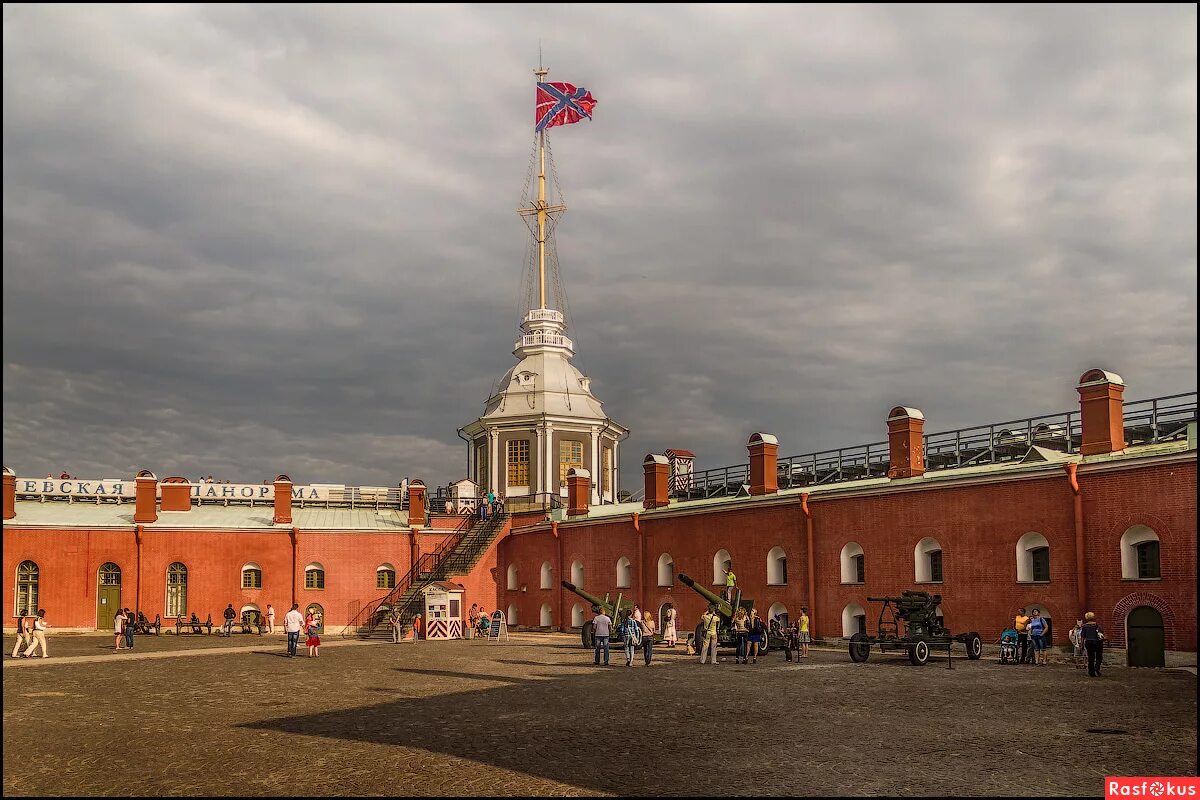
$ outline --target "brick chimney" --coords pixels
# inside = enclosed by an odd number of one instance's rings
[[[168,477],[162,481],[161,494],[161,511],[189,511],[191,507],[191,482],[185,477]]]
[[[292,481],[287,475],[281,474],[274,479],[274,509],[273,524],[292,524]]]
[[[9,520],[15,518],[15,474],[8,467],[3,467],[3,520]]]
[[[920,410],[908,407],[895,407],[890,412],[887,420],[889,435],[889,462],[888,477],[892,479],[922,476],[925,472],[923,435],[924,417]]]
[[[753,434],[748,441],[749,461],[750,495],[772,494],[778,492],[777,458],[778,442],[776,437],[770,434],[758,432]]]
[[[157,521],[157,511],[156,496],[158,479],[150,470],[141,470],[135,478],[135,506],[134,523],[151,523]]]
[[[1123,420],[1123,401],[1124,381],[1118,374],[1098,369],[1086,371],[1081,377],[1077,388],[1080,398],[1080,411],[1082,430],[1081,454],[1086,455],[1125,450]]]
[[[648,454],[643,461],[645,484],[645,491],[643,505],[645,509],[651,509],[668,506],[668,478],[669,468],[668,459],[662,455]]]
[[[410,481],[408,488],[408,499],[409,503],[408,522],[409,527],[424,527],[425,519],[426,487],[420,479]]]
[[[574,467],[567,470],[568,504],[567,516],[574,516],[586,515],[589,509],[590,489],[590,474],[588,470]]]

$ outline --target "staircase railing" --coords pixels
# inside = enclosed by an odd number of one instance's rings
[[[470,539],[476,546],[482,538],[490,542],[496,531],[503,525],[507,515],[499,514],[480,521],[477,517],[466,517],[437,550],[421,555],[407,572],[387,594],[361,608],[340,632],[343,638],[370,632],[380,623],[379,610],[385,606],[391,607],[402,601],[413,588],[433,580],[438,570],[464,541]],[[402,612],[406,618],[411,619],[410,609],[406,607]]]

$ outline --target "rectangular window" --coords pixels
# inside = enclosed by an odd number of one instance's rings
[[[1049,548],[1043,547],[1032,550],[1032,576],[1034,582],[1050,582],[1050,571]]]
[[[1137,545],[1137,553],[1138,575],[1139,579],[1156,579],[1161,577],[1159,553],[1160,546],[1158,541],[1148,541]]]
[[[529,439],[515,439],[507,441],[507,485],[512,486],[529,486]]]
[[[18,583],[18,588],[15,613],[24,613],[27,615],[35,615],[38,608],[38,585],[36,582]]]
[[[166,615],[170,617],[179,617],[187,614],[186,607],[186,584],[174,583],[167,586],[167,602]]]
[[[262,574],[261,570],[255,569],[245,569],[242,574],[242,588],[248,589],[251,588],[261,588],[262,584]]]
[[[611,447],[604,447],[602,450],[602,463],[601,492],[603,494],[611,493],[613,477],[613,451]]]
[[[305,585],[306,589],[324,589],[324,574],[323,570],[312,569],[305,572]]]
[[[377,588],[382,589],[390,589],[395,588],[395,572],[391,570],[379,570],[377,573]]]
[[[941,550],[929,552],[930,570],[930,580],[933,582],[943,582],[943,554]]]
[[[565,487],[567,471],[572,468],[583,469],[583,458],[582,441],[562,440],[560,444],[560,455],[559,459],[560,473],[560,487]]]
[[[475,483],[481,487],[485,487],[489,485],[488,456],[487,446],[484,445],[478,448],[477,459],[478,466],[475,478]]]
[[[865,583],[865,555],[858,555],[854,557],[855,565],[856,579],[857,583]]]
[[[461,601],[457,599],[451,599],[449,602],[449,614],[451,619],[459,619],[461,616]]]

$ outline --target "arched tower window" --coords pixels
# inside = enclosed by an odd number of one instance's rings
[[[175,562],[168,567],[167,578],[166,617],[176,617],[187,616],[187,569],[185,565],[179,562]]]
[[[15,615],[35,616],[38,609],[39,591],[39,567],[35,562],[27,560],[18,564],[16,580],[15,606],[14,611]]]

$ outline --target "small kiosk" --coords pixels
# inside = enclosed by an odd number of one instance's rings
[[[449,485],[449,494],[453,507],[454,513],[463,514],[476,512],[478,497],[478,485],[469,479],[465,478]]]
[[[423,589],[424,601],[424,622],[425,626],[424,637],[428,640],[464,639],[464,625],[462,615],[462,598],[465,588],[459,584],[448,582],[435,582]]]

